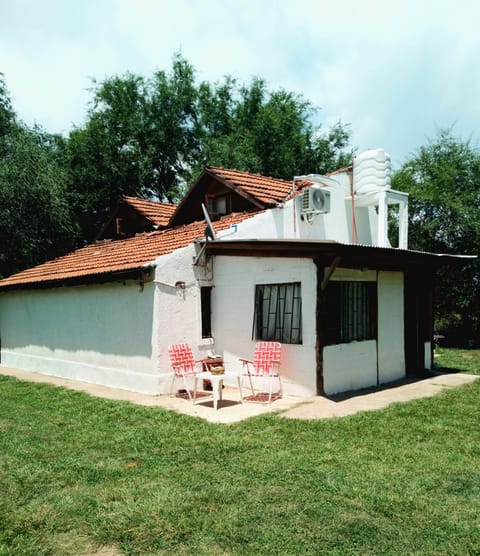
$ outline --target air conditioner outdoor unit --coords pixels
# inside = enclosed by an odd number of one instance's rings
[[[301,200],[301,214],[313,214],[326,213],[330,212],[330,191],[316,186],[311,186],[303,190]]]

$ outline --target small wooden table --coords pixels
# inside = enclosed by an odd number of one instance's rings
[[[222,394],[223,380],[226,378],[236,378],[240,397],[240,401],[243,405],[243,400],[240,374],[235,372],[225,372],[222,374],[214,374],[208,370],[195,375],[194,380],[194,404],[196,401],[197,383],[198,379],[207,380],[211,381],[213,394],[213,401],[214,409],[218,410],[218,401],[222,399]]]

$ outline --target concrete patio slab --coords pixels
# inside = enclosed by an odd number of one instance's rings
[[[298,419],[309,419],[330,418],[351,415],[361,411],[367,411],[385,408],[394,403],[409,401],[415,399],[434,396],[444,389],[456,387],[473,382],[480,376],[461,373],[455,374],[441,374],[421,380],[410,381],[389,386],[357,392],[353,394],[334,396],[329,398],[321,397],[313,398],[307,403],[282,413],[283,417]]]
[[[18,379],[31,382],[44,383],[84,392],[93,396],[112,400],[127,401],[135,404],[153,407],[158,407],[207,420],[211,422],[228,424],[266,413],[288,410],[305,399],[286,395],[270,404],[247,403],[240,404],[238,389],[225,387],[223,391],[223,400],[219,402],[218,409],[214,411],[212,397],[198,399],[195,405],[188,399],[173,397],[166,395],[150,395],[133,392],[80,381],[12,368],[0,365],[0,375],[12,376]]]
[[[460,373],[452,374],[441,374],[422,380],[408,381],[390,386],[372,389],[328,398],[319,396],[308,398],[285,396],[268,404],[246,403],[240,404],[238,390],[226,387],[223,392],[223,399],[219,404],[218,410],[214,411],[212,398],[200,398],[195,405],[190,400],[164,395],[149,395],[68,379],[7,367],[0,365],[0,375],[11,376],[24,381],[44,383],[84,392],[90,395],[112,400],[127,401],[135,404],[153,407],[158,407],[195,417],[201,418],[211,422],[228,424],[266,413],[276,413],[285,418],[300,419],[318,419],[345,416],[359,412],[384,408],[393,403],[407,401],[418,398],[432,396],[445,389],[461,386],[480,378],[479,376]]]

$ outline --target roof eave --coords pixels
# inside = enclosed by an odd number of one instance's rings
[[[207,173],[214,178],[224,185],[224,186],[238,194],[256,206],[260,209],[264,209],[278,204],[274,202],[270,203],[265,203],[261,201],[254,196],[244,191],[241,187],[231,183],[230,181],[218,175],[213,168],[207,167],[205,171]]]
[[[109,271],[101,273],[65,278],[53,279],[38,281],[0,285],[0,293],[15,290],[28,290],[49,289],[61,287],[67,287],[92,284],[102,284],[112,282],[121,282],[129,280],[136,280],[142,283],[153,281],[153,274],[150,270],[156,266],[153,262],[133,268],[116,271]]]
[[[391,248],[346,244],[325,240],[270,240],[229,240],[209,242],[206,248],[207,253],[214,255],[237,256],[242,256],[325,259],[327,267],[328,261],[341,256],[340,266],[351,268],[373,268],[399,270],[412,267],[435,268],[446,265],[467,264],[476,258],[475,256],[437,254]]]

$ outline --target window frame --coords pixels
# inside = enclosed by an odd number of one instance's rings
[[[277,341],[284,344],[303,345],[302,308],[302,295],[301,282],[285,282],[281,283],[255,284],[254,314],[252,330],[252,339],[259,341]]]

